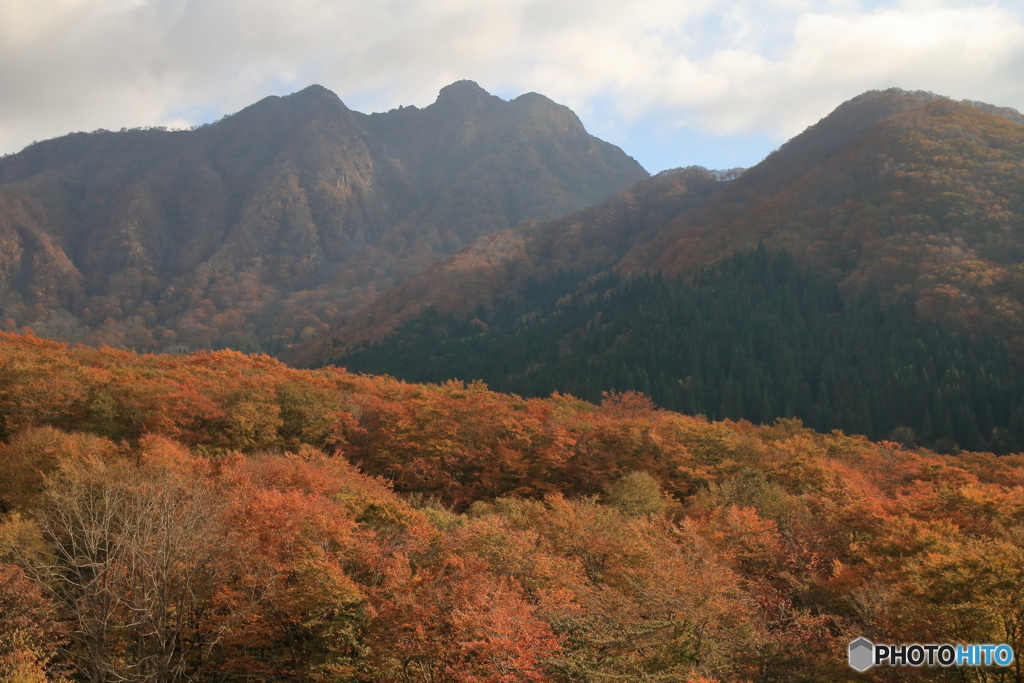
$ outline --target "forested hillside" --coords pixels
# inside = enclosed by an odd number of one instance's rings
[[[427,309],[443,314],[472,312],[479,308],[492,310],[497,302],[520,299],[531,282],[544,282],[561,271],[592,273],[616,263],[630,248],[649,239],[677,215],[700,205],[741,171],[711,171],[697,166],[665,171],[584,210],[553,221],[528,221],[478,240],[456,254],[409,279],[339,327],[294,347],[279,357],[295,365],[322,365],[337,354],[338,345],[348,349],[357,343],[383,338]]]
[[[951,456],[806,429],[793,419],[758,428],[745,421],[714,422],[655,409],[638,393],[608,394],[598,406],[561,395],[532,400],[491,392],[481,384],[418,385],[331,369],[301,372],[264,357],[225,351],[184,357],[65,347],[33,337],[0,337],[0,503],[0,679],[7,681],[315,681],[503,683],[513,681],[1024,681],[1018,662],[1009,668],[879,668],[857,675],[846,665],[846,644],[861,634],[877,642],[1007,642],[1021,652],[1021,587],[1024,583],[1024,459],[972,452]]]
[[[885,304],[908,299],[914,311],[954,332],[987,333],[1008,342],[1016,354],[1024,354],[1024,160],[1024,117],[1014,111],[972,103],[957,103],[932,94],[894,89],[855,97],[746,172],[702,173],[723,182],[716,187],[701,179],[702,169],[683,169],[682,175],[662,174],[591,210],[528,229],[523,225],[479,241],[430,269],[327,335],[342,345],[381,339],[410,317],[429,308],[461,316],[505,298],[518,298],[527,274],[543,280],[559,270],[577,267],[577,244],[616,262],[615,271],[624,275],[661,273],[671,278],[765,244],[771,251],[787,250],[801,268],[809,267],[820,277],[839,282],[841,296],[875,290]],[[322,362],[332,354],[326,353],[298,352],[304,363]],[[659,180],[680,190],[650,192]],[[599,261],[590,259],[583,269],[595,269]]]
[[[446,89],[433,106],[363,117],[320,88],[265,101],[221,122],[191,132],[139,131],[68,136],[0,161],[0,281],[10,328],[38,321],[41,332],[146,349],[262,344],[275,349],[313,335],[291,358],[350,365],[299,371],[270,357],[227,350],[180,355],[63,345],[29,334],[0,334],[0,681],[16,683],[510,683],[916,681],[1024,682],[1024,667],[878,667],[859,675],[847,666],[847,643],[859,636],[887,643],[1007,643],[1024,649],[1024,327],[1024,218],[1024,128],[1008,113],[895,90],[858,97],[743,175],[689,168],[652,177],[574,215],[507,226],[530,212],[558,214],[638,169],[621,153],[588,137],[570,112],[534,95],[504,103],[465,82]],[[342,316],[469,238],[480,225],[496,231],[427,270],[339,327]],[[352,372],[356,367],[434,381],[426,385]]]
[[[717,419],[740,418],[768,424],[778,417],[798,417],[811,427],[919,443],[944,451],[960,448],[1010,452],[1024,447],[1024,409],[1019,378],[1024,350],[1024,126],[1013,112],[951,101],[926,93],[892,90],[855,97],[747,172],[722,176],[698,168],[658,175],[590,210],[531,227],[521,226],[478,242],[407,283],[344,326],[288,357],[306,365],[334,364],[415,381],[483,380],[497,389],[544,397],[555,389],[595,401],[606,390],[641,390],[660,406]],[[580,260],[571,248],[548,246],[581,244],[604,259]]]
[[[0,329],[30,328],[45,337],[153,351],[223,348],[273,350],[325,330],[411,276],[477,238],[531,218],[552,219],[593,204],[647,176],[646,171],[619,149],[589,135],[573,112],[535,93],[504,102],[466,80],[444,88],[433,105],[369,115],[351,111],[331,92],[317,85],[286,97],[270,97],[220,121],[188,131],[144,130],[82,132],[35,144],[0,160]]]
[[[662,272],[669,276],[682,273],[702,262],[732,255],[738,249],[751,249],[761,240],[770,248],[788,250],[801,265],[840,281],[843,295],[874,289],[886,301],[908,298],[919,313],[955,331],[986,332],[1007,341],[1018,354],[1024,353],[1024,192],[1024,127],[1019,116],[1009,118],[945,99],[922,100],[918,94],[888,91],[855,98],[790,142],[698,209],[679,216],[652,240],[633,249],[618,267],[622,273]],[[869,115],[880,107],[885,113],[901,108],[905,111],[882,117]]]
[[[331,361],[354,371],[391,374],[415,382],[481,379],[494,389],[540,398],[556,390],[595,402],[608,390],[643,392],[664,408],[718,420],[729,418],[770,425],[777,418],[800,417],[808,427],[923,444],[947,452],[955,447],[1018,453],[1024,441],[1024,382],[1006,344],[987,335],[952,334],[934,322],[918,317],[908,301],[882,306],[876,293],[858,291],[844,302],[837,284],[797,267],[786,251],[772,255],[763,248],[700,271],[687,281],[656,276],[628,278],[609,273],[585,281],[566,272],[528,288],[522,301],[510,302],[465,318],[429,311],[383,341],[362,346],[349,353],[340,353]]]

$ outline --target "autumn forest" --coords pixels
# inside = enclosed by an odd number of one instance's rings
[[[659,411],[640,393],[607,394],[598,406],[561,394],[533,400],[492,392],[481,384],[416,385],[337,370],[294,370],[268,358],[225,351],[180,357],[66,347],[36,338],[6,335],[0,379],[4,462],[0,639],[4,680],[169,681],[783,681],[860,680],[845,664],[845,644],[856,635],[911,642],[1021,642],[1021,590],[1024,567],[1022,456],[937,455],[889,442],[811,431],[794,418],[763,427]],[[935,670],[880,670],[876,680],[934,680]],[[1022,670],[1012,667],[984,680],[1021,680]]]
[[[186,132],[154,129],[70,134],[0,159],[0,402],[0,683],[519,683],[1024,682],[1024,666],[876,667],[860,674],[847,663],[848,643],[1003,643],[1024,650],[1024,117],[1012,110],[894,89],[855,97],[751,169],[680,168],[651,176],[621,150],[588,134],[573,112],[534,92],[506,102],[463,80],[442,90],[434,104],[365,116],[317,85]]]

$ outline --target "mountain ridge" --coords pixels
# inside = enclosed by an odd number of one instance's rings
[[[635,247],[618,266],[621,273],[662,271],[669,276],[764,241],[768,247],[788,250],[802,264],[841,280],[844,293],[876,287],[885,301],[909,296],[920,314],[939,320],[949,329],[971,333],[985,332],[1008,341],[1019,356],[1024,350],[1024,303],[1018,283],[1024,266],[1024,190],[1019,183],[1024,171],[1024,125],[939,97],[915,109],[885,118],[855,140],[846,150],[805,173],[782,191],[748,172],[709,203],[676,220],[652,242]],[[775,163],[770,157],[764,164],[769,168]],[[730,201],[742,192],[742,202]]]
[[[756,166],[693,195],[694,202],[664,201],[666,187],[683,182],[683,172],[657,175],[593,208],[554,221],[526,223],[475,243],[386,295],[340,330],[292,349],[288,361],[313,367],[327,364],[419,382],[480,381],[525,396],[546,396],[555,390],[595,402],[607,391],[642,391],[666,409],[769,424],[776,418],[800,418],[810,427],[925,444],[947,452],[959,448],[1013,452],[1024,443],[1024,396],[1018,376],[1024,350],[1024,126],[997,114],[928,94],[891,91],[857,97]],[[717,175],[702,169],[689,169],[688,182]],[[650,218],[632,224],[628,215]]]
[[[648,174],[615,146],[594,142],[573,113],[543,97],[508,103],[467,82],[443,91],[433,105],[368,115],[352,111],[328,89],[315,85],[285,97],[268,97],[216,122],[190,131],[136,130],[70,135],[31,146],[0,161],[0,322],[13,329],[30,325],[39,334],[72,341],[166,351],[229,346],[262,351],[330,326],[398,283],[475,238],[529,218],[552,218],[592,204]]]
[[[1011,341],[1019,354],[1024,347],[1024,299],[1013,294],[1018,270],[1014,260],[1024,261],[1024,232],[1024,192],[1012,184],[1015,172],[1024,173],[1024,128],[1001,110],[994,113],[924,92],[893,89],[869,92],[850,100],[765,159],[716,190],[703,201],[678,207],[677,213],[645,228],[648,238],[631,245],[614,268],[623,275],[662,272],[671,277],[765,242],[770,248],[790,251],[799,263],[844,281],[843,292],[879,282],[887,299],[909,292],[931,314],[957,330],[984,331]],[[342,347],[381,338],[383,330],[396,329],[383,310],[401,296],[397,291],[378,301],[335,334]],[[408,319],[408,312],[461,298],[450,283],[440,282],[432,296],[428,272],[416,277],[422,299],[406,296],[400,320]],[[600,242],[608,238],[593,214],[582,212],[551,223],[539,230],[565,231],[578,222],[579,239]],[[998,281],[984,292],[966,291],[972,277],[938,262],[972,263]],[[487,305],[502,293],[494,290],[485,302],[466,295],[467,306],[440,305],[439,313],[465,315],[482,302]],[[961,300],[953,314],[945,314],[931,299],[952,292]],[[953,152],[924,153],[942,146],[963,147],[958,169],[944,172]],[[453,259],[492,260],[481,242]],[[991,310],[973,315],[966,310],[980,305]],[[940,208],[950,201],[962,207],[952,212]],[[522,226],[511,231],[526,232],[539,229]],[[309,352],[297,354],[312,363]],[[431,272],[447,269],[444,261]],[[887,259],[903,263],[897,269]]]

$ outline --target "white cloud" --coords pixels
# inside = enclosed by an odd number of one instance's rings
[[[268,94],[284,94],[316,81],[332,89],[354,108],[380,110],[403,104],[429,104],[443,85],[467,77],[506,97],[534,90],[573,107],[598,130],[628,127],[650,120],[673,121],[716,134],[766,134],[780,141],[826,114],[842,101],[867,89],[899,86],[1024,108],[1024,23],[1020,5],[1001,0],[986,4],[935,0],[884,2],[785,0],[633,0],[375,0],[38,0],[0,0],[0,151],[14,151],[29,142],[74,130],[198,122],[234,111]],[[593,120],[587,116],[612,116],[617,121]]]

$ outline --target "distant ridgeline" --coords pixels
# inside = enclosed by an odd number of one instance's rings
[[[820,432],[834,429],[952,452],[958,449],[1017,452],[1024,443],[1024,380],[1006,345],[989,337],[954,336],[935,323],[919,319],[908,304],[881,307],[877,296],[860,294],[843,301],[836,283],[801,271],[786,252],[768,253],[763,247],[694,273],[688,280],[653,277],[624,278],[606,273],[595,277],[565,273],[529,288],[521,301],[463,319],[426,312],[386,340],[332,359],[352,371],[392,375],[413,382],[483,379],[492,389],[532,397],[557,391],[598,402],[603,391],[643,391],[662,407],[684,413],[768,423],[779,417],[797,417]]]

